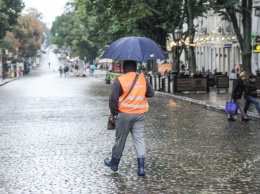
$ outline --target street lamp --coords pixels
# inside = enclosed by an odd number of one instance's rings
[[[183,31],[182,30],[182,29],[177,28],[174,33],[175,40],[177,41],[176,49],[176,53],[177,63],[176,62],[177,67],[177,71],[179,74],[179,70],[180,66],[179,68],[180,62],[180,47],[179,42],[182,36]]]

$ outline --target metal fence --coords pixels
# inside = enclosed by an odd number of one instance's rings
[[[171,74],[163,75],[158,75],[160,74],[152,75],[148,75],[147,78],[153,87],[154,90],[159,91],[170,93],[174,93],[184,91],[204,91],[209,92],[209,87],[214,87],[218,88],[218,92],[219,92],[219,88],[223,88],[228,89],[229,87],[229,77],[226,75],[222,75],[221,78],[226,78],[224,79],[215,79],[211,77],[208,75],[196,75],[192,77],[188,76],[188,75],[181,77],[180,77],[175,74],[169,73]]]

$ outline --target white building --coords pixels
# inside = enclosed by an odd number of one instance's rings
[[[195,25],[198,25],[197,30],[194,41],[195,45],[195,48],[197,71],[207,70],[221,72],[227,72],[231,77],[234,76],[231,72],[237,67],[236,65],[242,64],[240,46],[238,42],[231,23],[223,20],[216,14],[212,11],[210,11],[206,14],[206,17],[200,17],[194,21]],[[252,37],[256,35],[260,35],[260,12],[259,10],[259,16],[255,16],[258,14],[258,10],[255,8],[253,8],[252,15]],[[260,58],[259,53],[255,53],[254,54],[252,50],[252,70],[255,74],[255,70],[260,68]],[[242,31],[242,19],[241,15],[237,15],[239,23],[240,28]],[[255,0],[253,7],[260,6],[260,0]],[[256,43],[254,41],[252,38],[252,46]],[[184,56],[181,57],[184,59]]]

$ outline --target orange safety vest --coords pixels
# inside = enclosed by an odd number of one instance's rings
[[[123,94],[119,97],[118,109],[120,112],[134,114],[142,114],[148,111],[149,107],[147,99],[145,96],[147,90],[146,83],[146,79],[143,75],[139,75],[134,87],[131,92],[125,99],[124,98],[130,89],[133,83],[136,73],[134,72],[130,72],[126,74],[119,77],[118,79],[121,85],[123,90]],[[123,102],[122,103],[123,98],[124,100]]]

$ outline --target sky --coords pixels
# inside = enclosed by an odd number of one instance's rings
[[[47,23],[47,27],[51,27],[52,22],[55,20],[55,17],[60,15],[63,13],[65,4],[69,0],[23,0],[24,4],[25,2],[25,6],[24,10],[31,7],[36,9],[44,15],[43,22]]]

